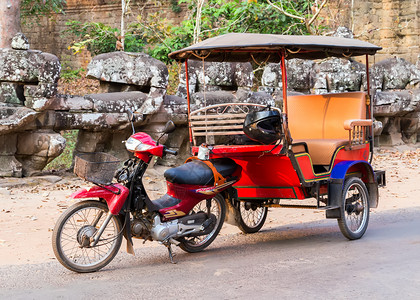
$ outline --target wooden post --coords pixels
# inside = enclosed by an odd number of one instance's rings
[[[367,109],[366,116],[367,114],[367,119],[372,119],[373,121],[373,109],[371,93],[370,88],[371,90],[370,83],[370,78],[369,63],[368,54],[366,54],[366,66],[367,94],[366,105]],[[374,135],[373,122],[372,124],[369,128],[369,137],[368,135],[370,146],[370,151],[371,153],[369,161],[371,164],[373,157],[374,139]]]
[[[189,139],[192,146],[192,133],[190,117],[190,93],[189,86],[188,67],[188,59],[186,59],[185,62],[185,70],[186,80],[187,98],[187,107],[188,119],[189,135]]]
[[[284,48],[281,52],[281,64],[282,80],[283,98],[283,111],[286,115],[286,118],[288,114],[287,105],[287,74],[285,64],[285,50]]]
[[[288,125],[288,118],[287,97],[287,75],[285,61],[286,52],[283,48],[280,54],[281,56],[281,65],[282,79],[283,99],[283,114],[285,114],[283,127],[284,129],[285,138],[288,145],[291,145],[292,141],[289,130]]]

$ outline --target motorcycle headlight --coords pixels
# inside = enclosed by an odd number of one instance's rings
[[[125,145],[127,150],[131,152],[141,151],[145,151],[151,148],[152,148],[152,146],[142,143],[141,141],[131,137],[126,141]]]

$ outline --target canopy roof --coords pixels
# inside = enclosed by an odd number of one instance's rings
[[[333,56],[338,57],[345,57],[365,55],[366,54],[373,55],[382,48],[367,42],[349,38],[344,38],[324,36],[285,35],[269,34],[237,33],[230,33],[205,40],[196,44],[169,54],[170,58],[179,60],[192,59],[200,59],[204,58],[208,61],[220,61],[241,62],[253,60],[257,62],[280,62],[280,51],[285,51],[287,59],[293,58],[312,59],[319,59]]]

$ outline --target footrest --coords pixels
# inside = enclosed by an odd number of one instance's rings
[[[317,208],[321,210],[327,210],[338,209],[341,207],[337,206],[324,206]]]
[[[385,171],[383,170],[374,170],[375,180],[380,188],[386,186],[386,178]]]

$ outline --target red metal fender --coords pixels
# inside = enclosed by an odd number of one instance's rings
[[[94,186],[86,189],[82,189],[77,191],[73,193],[70,197],[74,199],[95,198],[103,198],[107,203],[109,210],[112,214],[117,215],[120,211],[124,203],[127,198],[129,193],[129,189],[122,185],[118,184],[113,184],[115,185],[110,185],[105,187],[111,191],[109,191],[103,188],[98,186]],[[112,191],[120,194],[117,195],[111,192]]]

